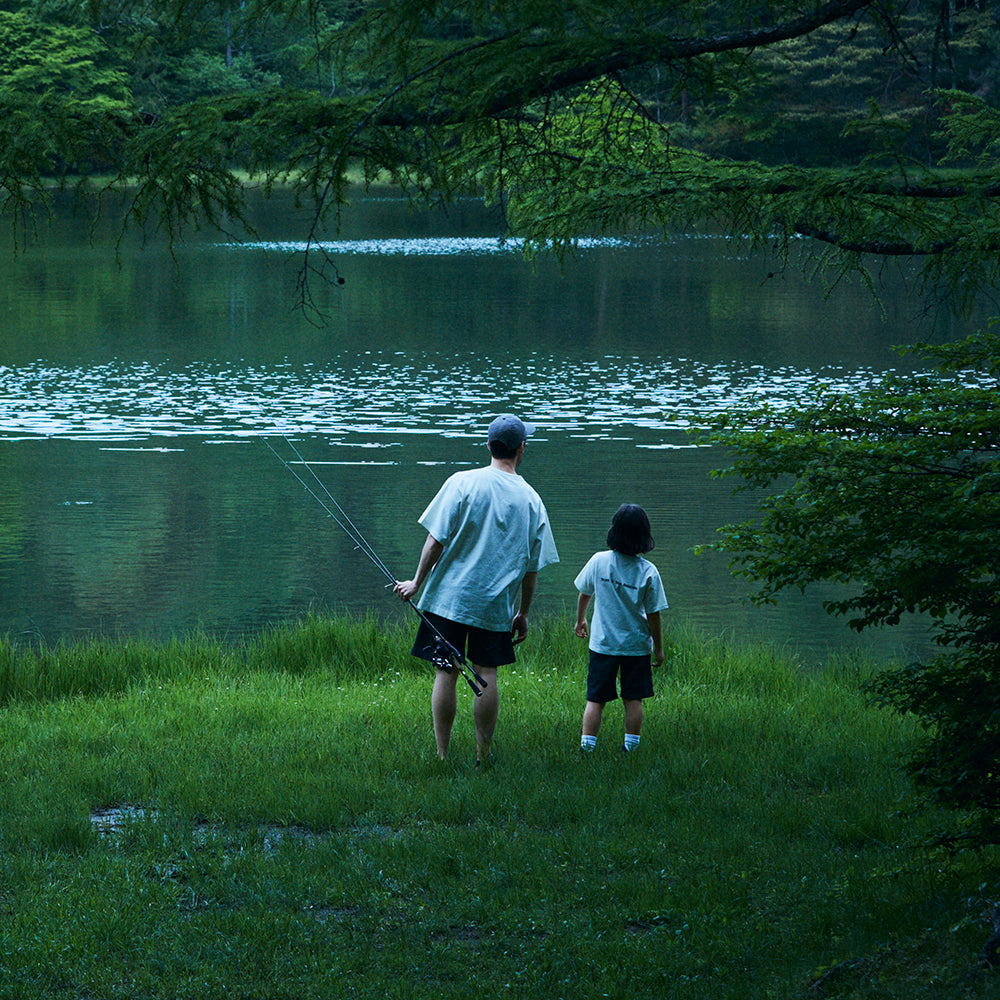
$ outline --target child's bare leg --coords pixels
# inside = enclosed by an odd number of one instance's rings
[[[639,746],[643,716],[642,700],[623,699],[625,714],[625,727],[624,750],[631,752]]]
[[[625,733],[637,736],[641,734],[641,730],[643,721],[643,704],[641,700],[623,699],[624,710],[625,714]]]
[[[592,751],[596,748],[597,737],[602,721],[603,703],[588,701],[584,711],[582,727],[581,746],[581,751]]]
[[[582,731],[583,735],[597,737],[601,726],[604,704],[597,702],[587,701],[583,718]]]

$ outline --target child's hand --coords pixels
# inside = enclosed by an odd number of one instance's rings
[[[586,620],[578,621],[575,626],[575,634],[581,638],[587,638],[589,634],[588,626]]]
[[[652,656],[652,663],[653,667],[657,667],[661,666],[665,658],[663,648],[654,649]]]

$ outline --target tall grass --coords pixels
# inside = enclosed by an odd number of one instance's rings
[[[89,696],[120,693],[137,684],[156,681],[181,682],[197,676],[260,671],[291,674],[321,670],[328,676],[359,679],[410,666],[403,625],[387,626],[375,618],[352,618],[337,622],[312,615],[300,621],[275,626],[249,638],[233,642],[201,633],[161,644],[131,637],[120,639],[94,638],[48,646],[0,637],[0,707],[12,701],[47,700],[76,695]]]
[[[501,715],[492,767],[475,768],[470,691],[462,688],[451,763],[435,760],[428,705],[431,670],[408,655],[411,630],[370,620],[313,618],[233,645],[201,636],[168,645],[96,643],[44,651],[5,644],[0,839],[4,948],[0,955],[0,997],[654,997],[983,997],[997,995],[993,974],[971,975],[989,928],[983,889],[996,881],[994,857],[932,864],[912,847],[931,822],[902,815],[908,792],[896,762],[915,734],[911,722],[867,706],[858,683],[870,667],[853,663],[806,675],[782,651],[679,636],[658,674],[638,753],[621,753],[621,707],[609,705],[596,754],[578,754],[586,652],[563,622],[540,622],[513,667],[501,669]],[[121,823],[104,831],[96,820],[113,808]]]

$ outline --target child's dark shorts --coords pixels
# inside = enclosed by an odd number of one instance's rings
[[[616,680],[620,669],[621,681],[621,698],[628,700],[640,700],[654,696],[650,654],[633,656],[604,654],[591,650],[589,663],[587,687],[587,700],[603,704],[617,699]]]
[[[490,631],[466,624],[456,622],[429,612],[422,612],[423,616],[430,621],[446,640],[466,656],[471,663],[479,667],[492,668],[516,662],[511,632]],[[431,661],[437,634],[422,619],[412,649],[412,655]]]

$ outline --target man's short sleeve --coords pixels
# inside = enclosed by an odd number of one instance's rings
[[[532,514],[534,529],[530,539],[527,572],[537,572],[546,566],[560,562],[544,505],[538,499],[536,508]]]
[[[442,543],[447,542],[453,534],[459,519],[462,494],[456,479],[453,475],[447,479],[419,518],[418,523],[423,527],[437,540]]]

